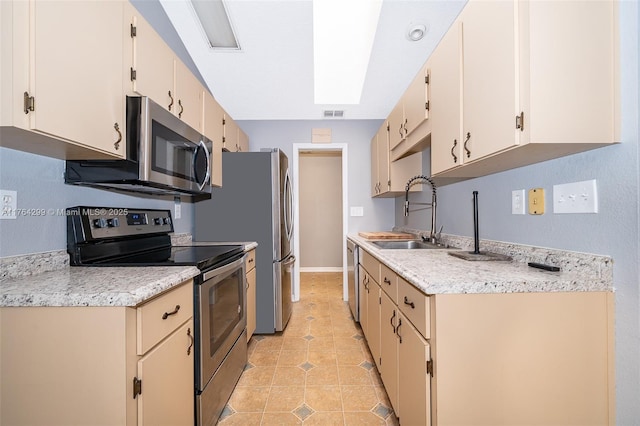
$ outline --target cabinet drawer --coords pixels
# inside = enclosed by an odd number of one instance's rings
[[[256,251],[257,250],[253,249],[252,250],[247,253],[246,252],[245,262],[245,266],[246,272],[248,272],[253,269],[255,268],[255,259]]]
[[[400,309],[417,329],[426,339],[430,339],[430,310],[429,297],[403,279],[398,276],[398,305]]]
[[[398,304],[397,290],[398,284],[398,278],[395,272],[394,272],[385,265],[381,263],[380,268],[380,286],[389,296],[394,303]]]
[[[380,282],[380,262],[375,258],[367,252],[363,250],[362,253],[362,265],[372,278],[378,283]]]
[[[186,321],[193,316],[193,280],[188,280],[187,282],[159,297],[137,308],[137,354],[142,355],[175,330]]]

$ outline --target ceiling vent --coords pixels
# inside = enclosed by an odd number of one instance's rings
[[[323,115],[324,118],[344,118],[344,110],[324,110]]]

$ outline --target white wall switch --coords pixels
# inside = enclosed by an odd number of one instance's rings
[[[351,207],[350,210],[350,216],[355,217],[362,217],[363,215],[363,207]]]
[[[16,219],[17,201],[17,191],[7,190],[0,190],[0,203],[1,201],[0,219]]]
[[[558,214],[573,213],[598,213],[597,191],[596,180],[589,180],[578,182],[555,185],[553,187],[553,211]]]
[[[173,219],[180,219],[181,217],[181,200],[179,196],[175,196],[177,197],[174,197],[174,215]]]
[[[525,190],[523,189],[521,190],[516,190],[512,191],[512,201],[511,199],[512,214],[517,215],[525,215]]]

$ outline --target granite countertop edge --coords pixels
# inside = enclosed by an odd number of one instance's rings
[[[564,272],[552,272],[531,268],[525,262],[507,261],[466,261],[447,254],[454,249],[414,250],[383,250],[374,245],[371,241],[357,235],[347,235],[349,239],[364,249],[408,282],[426,294],[472,294],[495,293],[569,292],[602,291],[614,291],[612,280],[595,276]]]

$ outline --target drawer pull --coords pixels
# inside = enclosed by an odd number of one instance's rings
[[[385,284],[391,285],[391,283],[389,279],[385,277],[384,279],[384,283],[387,283]]]
[[[404,303],[405,305],[409,305],[412,309],[415,309],[415,305],[414,302],[410,302],[406,296],[404,298]]]
[[[174,311],[170,312],[166,312],[162,315],[162,319],[165,320],[170,316],[178,313],[179,309],[180,309],[180,305],[176,305]]]
[[[190,339],[190,343],[187,350],[187,355],[190,355],[191,350],[194,344],[194,338],[191,334],[190,328],[188,328],[187,333],[187,335]]]

